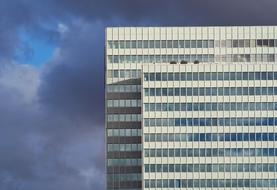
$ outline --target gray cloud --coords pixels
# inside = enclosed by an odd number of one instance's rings
[[[203,1],[197,0],[149,1],[143,0],[139,1],[119,0],[115,1],[75,0],[52,0],[46,1],[32,0],[28,1],[22,0],[1,0],[0,5],[0,129],[0,189],[13,190],[49,190],[78,189],[82,190],[93,189],[104,189],[104,55],[104,27],[114,25],[125,26],[154,25],[158,26],[173,25],[252,25],[277,24],[277,13],[275,9],[277,2],[273,0],[257,1],[259,0],[229,1],[215,0]],[[57,48],[54,57],[43,67],[38,69],[31,66],[27,66],[14,60],[16,52],[25,52],[28,56],[33,49],[23,44],[19,37],[20,30],[30,35],[50,43],[56,44]],[[63,32],[57,27],[60,23],[69,29]]]
[[[86,23],[77,23],[72,25],[71,32],[65,35],[62,43],[57,54],[53,61],[40,70],[13,62],[5,61],[0,62],[0,98],[1,102],[0,111],[0,136],[1,140],[0,151],[1,155],[0,162],[0,189],[46,189],[102,189],[104,185],[104,139],[103,116],[103,98],[99,98],[99,93],[103,95],[103,74],[89,60],[94,59],[91,55],[91,51],[94,47],[89,43],[88,38],[94,41],[97,37],[89,37],[90,30],[95,26],[89,23],[82,31],[78,28]],[[83,46],[83,51],[74,52],[74,46]],[[77,31],[81,32],[78,37],[71,38]],[[80,62],[80,57],[88,59]]]
[[[104,115],[104,76],[103,41],[98,40],[99,38],[104,39],[104,33],[97,28],[102,28],[102,24],[98,23],[87,23],[83,21],[76,21],[70,28],[68,33],[64,37],[55,59],[48,65],[43,74],[44,79],[40,89],[40,101],[48,105],[48,108],[59,113],[66,113],[72,117],[91,121],[103,125]]]
[[[275,8],[277,4],[275,0],[266,0],[262,1],[256,0],[237,0],[229,1],[211,0],[207,1],[195,0],[174,0],[169,2],[165,0],[147,1],[148,0],[134,1],[123,0],[111,1],[81,0],[77,1],[73,0],[52,0],[46,1],[2,0],[0,3],[0,38],[2,43],[0,45],[0,57],[9,57],[13,55],[15,49],[29,52],[20,45],[20,40],[17,34],[19,29],[23,29],[30,34],[45,39],[59,43],[59,35],[56,30],[48,26],[54,23],[56,24],[60,22],[71,23],[73,18],[81,18],[90,22],[101,21],[108,25],[130,25],[134,26],[141,25],[154,25],[158,26],[162,25],[179,26],[190,25],[274,25],[277,21],[277,15]]]
[[[165,0],[159,0],[149,1],[145,0],[137,1],[120,0],[114,1],[104,1],[82,0],[78,1],[70,0],[60,0],[53,3],[58,7],[62,7],[67,11],[80,16],[89,20],[109,20],[108,23],[112,24],[126,24],[126,20],[128,25],[143,25],[147,24],[154,25],[204,25],[253,25],[276,24],[277,21],[275,8],[277,4],[276,0],[266,0],[262,1],[256,0],[237,0],[229,1],[211,0],[207,1],[195,0],[174,0],[169,2]],[[111,20],[117,21],[114,23]]]

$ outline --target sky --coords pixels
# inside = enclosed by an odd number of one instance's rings
[[[277,0],[271,0],[169,0],[141,0],[137,1],[123,0],[46,0],[0,0],[0,190],[104,190],[105,186],[104,149],[105,145],[104,138],[104,53],[105,27],[112,26],[172,26],[263,25],[277,25]]]

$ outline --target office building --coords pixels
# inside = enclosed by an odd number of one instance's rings
[[[216,189],[277,189],[277,149],[276,145],[277,107],[277,26],[242,26],[238,27],[123,27],[106,28],[106,137],[107,147],[106,152],[107,190],[118,189],[134,190],[143,189]]]

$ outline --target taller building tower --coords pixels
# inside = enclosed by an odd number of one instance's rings
[[[227,189],[276,189],[277,185],[277,134],[276,130],[277,122],[277,26],[243,26],[237,27],[142,27],[135,28],[123,27],[107,28],[106,33],[106,148],[107,190],[167,189],[171,188],[186,189],[212,189],[216,188]]]

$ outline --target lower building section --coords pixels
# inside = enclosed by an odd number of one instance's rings
[[[136,80],[124,80],[117,83],[113,83],[107,86],[106,103],[106,112],[107,116],[106,125],[106,158],[107,190],[141,190],[142,186],[142,164],[141,159],[142,155],[141,124],[141,109],[140,90],[141,92],[140,80],[134,79]]]
[[[109,182],[109,181],[108,179],[107,188],[109,190],[115,189],[118,190],[141,190],[142,186],[142,182],[141,180],[129,181],[131,180],[125,181],[120,181],[119,179],[115,179],[114,182]],[[108,177],[109,179],[109,176]]]

